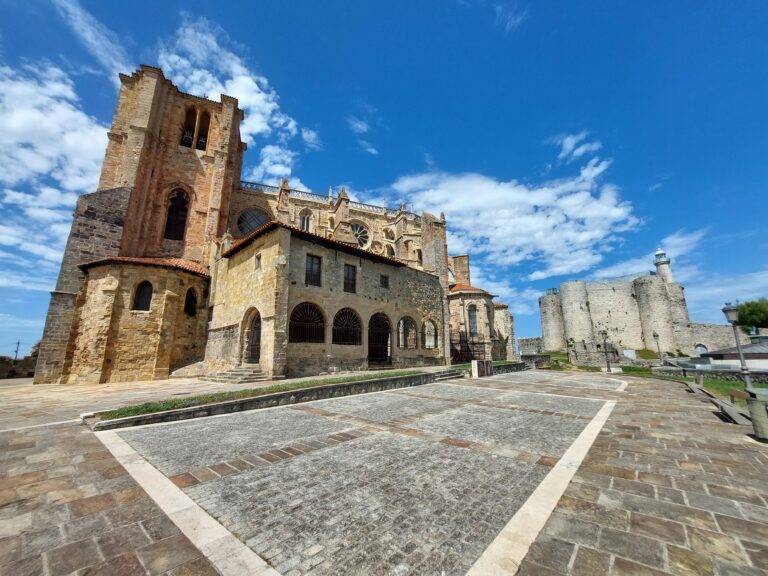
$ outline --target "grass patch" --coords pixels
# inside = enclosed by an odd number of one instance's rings
[[[124,407],[102,413],[100,417],[104,420],[147,414],[232,400],[263,396],[276,393],[335,384],[342,384],[363,381],[421,374],[423,372],[416,370],[406,370],[402,371],[392,371],[374,374],[365,374],[332,378],[305,380],[298,382],[288,382],[261,388],[212,393],[182,398],[178,398],[149,402],[138,405]]]
[[[639,349],[641,350],[636,350],[636,354],[637,358],[641,359],[646,360],[658,359],[658,353],[652,350],[648,349]]]
[[[719,397],[728,400],[730,389],[745,390],[746,386],[743,382],[713,379],[703,379],[703,386],[706,390]],[[691,377],[676,376],[654,373],[649,368],[634,366],[623,366],[623,372],[630,375],[655,378],[660,380],[693,382],[695,380]],[[743,400],[736,398],[734,403],[745,407],[746,403]]]
[[[633,375],[644,376],[655,376],[651,370],[647,367],[635,366],[621,366],[624,373]]]

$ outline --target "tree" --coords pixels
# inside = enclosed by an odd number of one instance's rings
[[[746,332],[751,332],[758,328],[768,328],[768,299],[764,298],[743,303],[738,306],[739,318],[737,323]]]

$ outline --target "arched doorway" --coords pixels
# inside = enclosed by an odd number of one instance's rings
[[[699,344],[701,343],[695,345],[694,352],[695,356],[700,357],[704,354],[708,353],[708,347],[703,344]]]
[[[391,324],[387,316],[382,313],[376,313],[370,319],[368,329],[368,359],[369,363],[391,363]]]
[[[245,336],[245,342],[243,360],[246,363],[259,363],[260,359],[261,322],[260,314],[256,311],[255,311],[246,331]]]

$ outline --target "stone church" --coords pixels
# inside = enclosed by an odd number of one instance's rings
[[[694,323],[690,321],[683,285],[673,280],[670,258],[659,248],[654,257],[655,271],[627,278],[601,282],[569,281],[562,283],[558,289],[551,289],[539,299],[540,314],[542,329],[542,347],[544,351],[570,350],[578,355],[598,351],[603,340],[601,333],[606,333],[608,342],[619,350],[649,350],[666,354],[698,356],[708,351],[732,346],[734,336],[730,326],[714,324]]]
[[[506,305],[494,301],[493,295],[470,284],[469,256],[448,256],[445,217],[355,202],[345,193],[322,195],[290,188],[240,181],[245,146],[238,131],[244,116],[236,99],[223,94],[218,102],[180,92],[156,67],[143,66],[131,75],[120,75],[121,87],[97,191],[79,197],[56,288],[52,293],[35,375],[35,383],[94,383],[167,378],[175,374],[207,375],[246,366],[258,366],[267,376],[277,378],[346,370],[447,364],[470,359],[514,359],[514,322]]]

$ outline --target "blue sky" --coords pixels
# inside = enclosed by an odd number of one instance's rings
[[[222,89],[239,98],[248,118],[242,136],[249,144],[243,176],[264,181],[288,176],[294,185],[322,192],[343,184],[359,199],[447,213],[452,253],[472,252],[474,280],[507,301],[515,313],[519,337],[539,334],[536,298],[543,290],[570,278],[606,278],[648,270],[657,244],[667,247],[677,278],[685,283],[692,316],[697,321],[721,321],[720,305],[727,300],[768,294],[768,161],[768,42],[768,6],[763,2],[591,2],[549,3],[471,0],[363,2],[76,2],[72,0],[0,0],[0,278],[0,354],[11,354],[18,338],[24,352],[39,338],[77,195],[94,190],[116,97],[116,73],[132,71],[139,63],[160,65],[183,90],[217,98]]]

